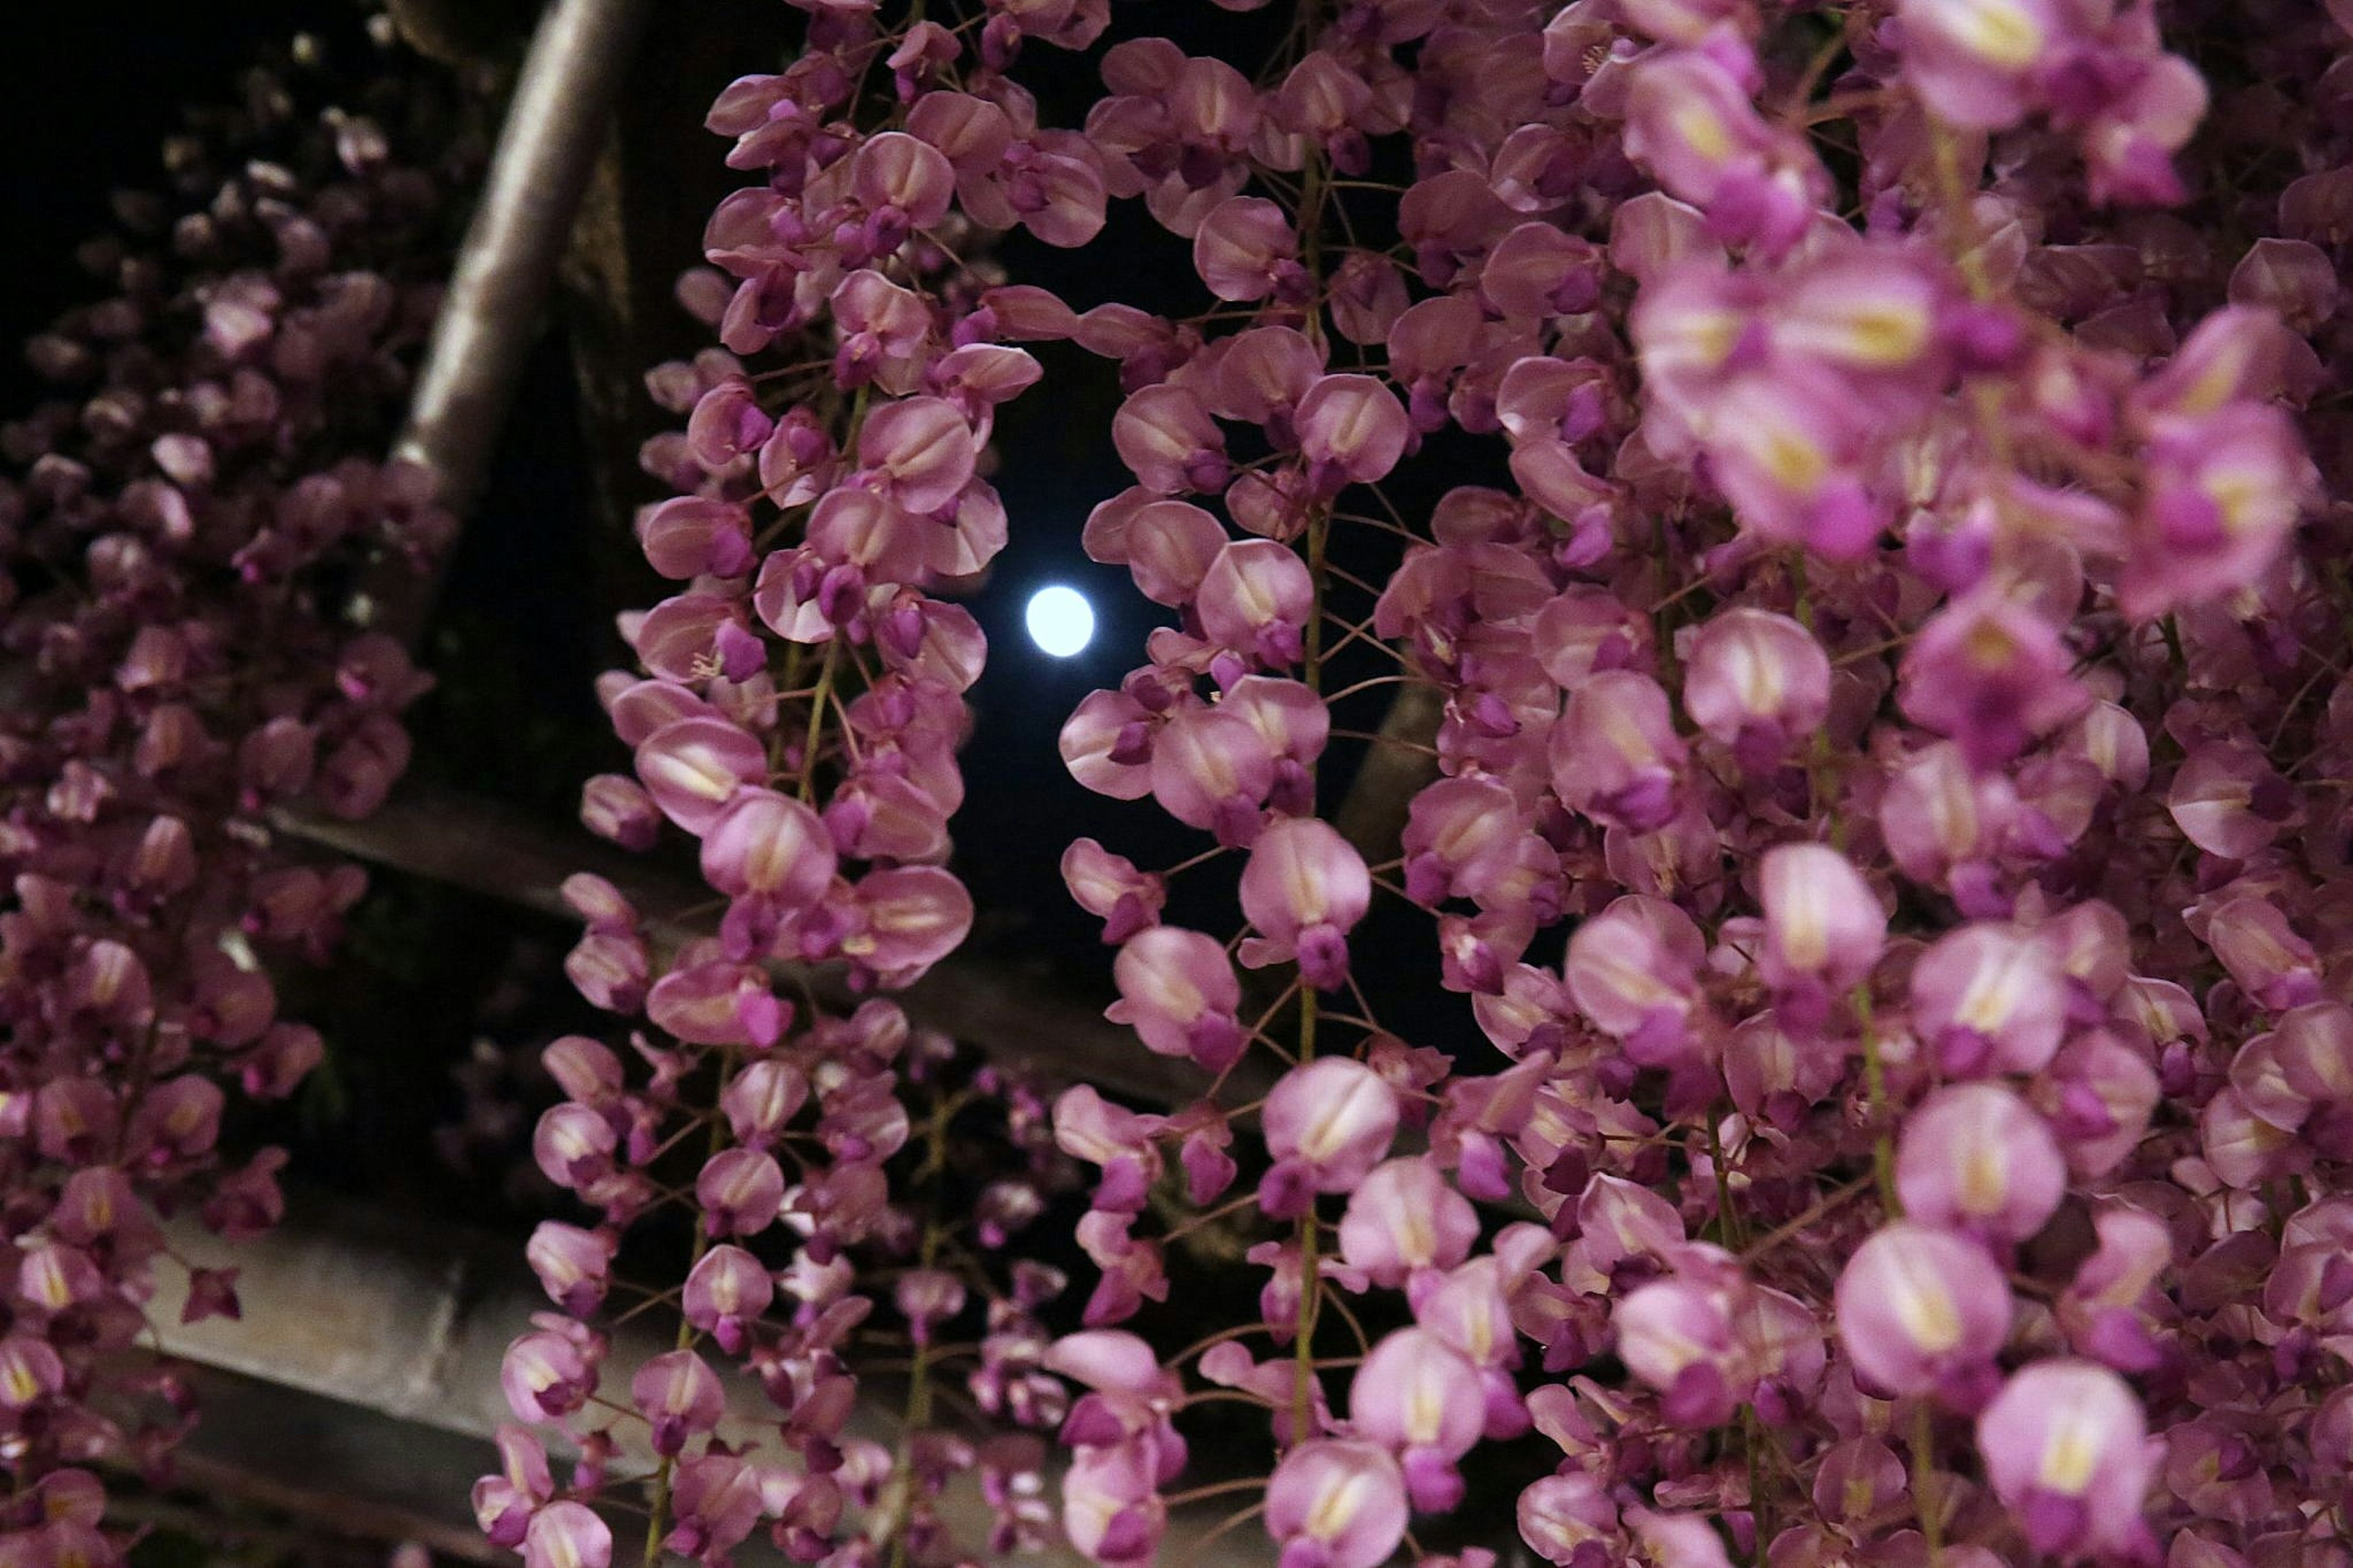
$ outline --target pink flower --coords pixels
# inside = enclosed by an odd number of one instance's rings
[[[768,1270],[742,1247],[722,1243],[710,1248],[687,1275],[682,1296],[682,1313],[688,1322],[712,1338],[728,1355],[740,1354],[747,1342],[748,1328],[761,1317],[774,1298],[774,1284]]]
[[[704,1228],[711,1237],[757,1236],[777,1220],[786,1193],[782,1171],[774,1157],[764,1152],[733,1147],[721,1152],[703,1166],[695,1184],[696,1202],[702,1212]]]
[[[1912,880],[1947,888],[1965,914],[1979,919],[2006,917],[2010,904],[1998,885],[1997,860],[2010,825],[2021,811],[2015,788],[2006,777],[1975,773],[1958,747],[1948,742],[1925,747],[1898,764],[1881,801],[1880,829],[1897,868]]]
[[[524,1422],[559,1422],[583,1406],[598,1384],[596,1367],[572,1339],[561,1334],[543,1330],[519,1337],[509,1347],[501,1362],[501,1386],[515,1418]]]
[[[1651,170],[1667,192],[1706,210],[1714,234],[1728,241],[1753,241],[1768,255],[1778,255],[1798,239],[1826,188],[1827,180],[1808,152],[1763,122],[1741,83],[1728,71],[1718,49],[1671,49],[1649,56],[1631,75],[1627,90],[1624,145],[1628,156]],[[1743,68],[1753,72],[1754,61],[1743,60]]]
[[[1262,668],[1283,669],[1297,662],[1303,651],[1304,625],[1314,610],[1314,584],[1304,563],[1288,547],[1270,540],[1249,540],[1225,543],[1203,572],[1195,602],[1204,637],[1229,649],[1250,656]]]
[[[609,1529],[596,1514],[581,1503],[566,1500],[548,1504],[533,1516],[522,1543],[525,1568],[609,1568],[612,1542]]]
[[[1219,708],[1194,707],[1176,710],[1152,739],[1149,763],[1150,790],[1162,807],[1180,822],[1214,831],[1222,844],[1249,844],[1261,828],[1262,805],[1276,780],[1276,758],[1262,734],[1247,719]]]
[[[1311,283],[1296,258],[1298,239],[1280,205],[1261,197],[1230,197],[1211,210],[1194,236],[1194,267],[1213,295],[1228,301],[1244,301],[1274,296],[1297,299]]]
[[[960,880],[940,867],[902,866],[870,871],[853,887],[852,929],[839,939],[839,951],[866,974],[893,989],[909,985],[961,943],[970,931],[975,912],[971,896]]]
[[[1225,454],[1225,438],[1195,393],[1165,384],[1145,387],[1129,396],[1114,417],[1112,433],[1120,456],[1145,489],[1162,495],[1222,489],[1230,471]]]
[[[1350,1419],[1357,1435],[1385,1446],[1398,1456],[1409,1498],[1417,1511],[1447,1512],[1461,1500],[1464,1487],[1455,1465],[1482,1437],[1485,1416],[1481,1403],[1463,1395],[1479,1383],[1477,1370],[1463,1356],[1426,1330],[1409,1328],[1393,1332],[1377,1344],[1357,1370],[1350,1390]]]
[[[632,1400],[651,1426],[651,1443],[657,1454],[668,1457],[678,1455],[689,1436],[712,1432],[724,1410],[724,1402],[720,1384],[708,1365],[691,1351],[681,1350],[658,1355],[645,1362],[632,1377]]]
[[[1388,1082],[1367,1067],[1345,1058],[1319,1058],[1284,1075],[1269,1093],[1261,1115],[1267,1150],[1276,1162],[1260,1187],[1260,1207],[1274,1218],[1292,1217],[1307,1211],[1310,1194],[1348,1192],[1356,1186],[1388,1151],[1398,1123],[1398,1100]]]
[[[1469,1203],[1425,1157],[1389,1160],[1375,1167],[1352,1194],[1339,1227],[1342,1256],[1350,1267],[1361,1269],[1377,1284],[1395,1289],[1420,1269],[1451,1269],[1466,1258],[1478,1230],[1477,1215]]]
[[[1552,779],[1563,803],[1605,824],[1643,833],[1672,820],[1676,809],[1678,779],[1687,761],[1687,746],[1674,731],[1668,698],[1654,679],[1629,669],[1598,672],[1571,692],[1564,715],[1552,730],[1548,747]]]
[[[540,1222],[527,1245],[526,1257],[550,1299],[574,1317],[587,1317],[604,1298],[617,1242],[609,1231],[590,1231],[552,1220]]]
[[[1156,923],[1166,899],[1166,884],[1159,875],[1141,872],[1130,859],[1108,852],[1093,838],[1079,838],[1066,847],[1060,865],[1065,884],[1081,907],[1104,920],[1103,941],[1116,945],[1144,928]]]
[[[1103,1173],[1092,1201],[1095,1208],[1129,1213],[1140,1211],[1163,1166],[1155,1141],[1166,1127],[1166,1118],[1135,1113],[1103,1100],[1092,1088],[1080,1084],[1063,1092],[1055,1102],[1053,1123],[1056,1146],[1065,1153],[1100,1167]]]
[[[939,398],[917,397],[883,405],[869,414],[859,437],[860,479],[912,513],[933,513],[953,503],[974,474],[976,452],[970,426],[955,405]]]
[[[2035,609],[1990,586],[1948,606],[1924,626],[1903,658],[1897,701],[1911,721],[1957,742],[1973,768],[1989,771],[2014,758],[2032,739],[2048,733],[2080,714],[2089,702],[2088,695],[2070,673],[2073,659],[2058,633]]]
[[[2317,1001],[2323,996],[2315,948],[2291,926],[2285,915],[2272,901],[2249,895],[2229,899],[2207,916],[2204,941],[2244,992],[2267,1012],[2282,1012]]]
[[[1537,1479],[1522,1491],[1516,1506],[1516,1521],[1522,1540],[1546,1562],[1564,1565],[1592,1560],[1588,1546],[1611,1552],[1619,1534],[1619,1509],[1599,1479],[1581,1471],[1572,1470]]]
[[[1926,1225],[1976,1232],[1998,1242],[2020,1242],[2038,1232],[2055,1211],[2065,1191],[2068,1171],[2058,1142],[2043,1118],[2010,1090],[1993,1083],[1954,1085],[1936,1091],[1906,1117],[1896,1151],[1896,1185],[1907,1217]]]
[[[1324,991],[1336,990],[1347,976],[1346,934],[1363,917],[1370,902],[1371,882],[1360,854],[1330,826],[1311,816],[1282,819],[1267,826],[1254,840],[1240,885],[1243,913],[1261,935],[1244,942],[1239,954],[1244,966],[1255,968],[1296,958],[1304,979]]]
[[[1635,1376],[1665,1396],[1661,1412],[1677,1426],[1708,1427],[1725,1423],[1755,1393],[1756,1384],[1735,1320],[1733,1293],[1703,1279],[1677,1277],[1641,1285],[1619,1301],[1611,1314],[1612,1337],[1620,1357]]]
[[[1409,432],[1406,412],[1388,388],[1372,376],[1350,374],[1324,376],[1301,398],[1293,419],[1302,454],[1307,459],[1310,491],[1319,497],[1335,496],[1349,483],[1370,483],[1387,476],[1402,455]]]
[[[2284,411],[2271,405],[2235,403],[2201,417],[2160,419],[2147,450],[2147,488],[2118,585],[2119,605],[2128,615],[2147,619],[2182,605],[2219,598],[2253,583],[2274,563],[2317,479],[2294,424]]]
[[[1984,130],[2005,129],[2024,118],[2038,96],[2033,76],[2066,43],[2055,8],[2043,0],[1904,0],[1898,12],[1899,45],[1905,78],[1935,113],[1957,126]]]
[[[1665,1066],[1682,1053],[1693,1015],[1704,1007],[1698,995],[1697,976],[1707,945],[1696,924],[1679,907],[1659,899],[1630,895],[1615,900],[1599,914],[1581,923],[1572,936],[1563,967],[1563,977],[1579,1010],[1597,1026],[1623,1043],[1630,1059],[1643,1066]]]
[[[1766,936],[1757,960],[1759,971],[1785,1005],[1818,1018],[1829,995],[1848,990],[1867,975],[1885,944],[1886,918],[1872,889],[1843,854],[1819,844],[1783,844],[1766,852],[1757,871]]]
[[[1301,1445],[1282,1458],[1268,1484],[1265,1521],[1269,1534],[1282,1546],[1281,1568],[1379,1568],[1402,1541],[1409,1513],[1403,1477],[1397,1464],[1383,1448],[1366,1442],[1319,1439]]]
[[[1403,840],[1406,889],[1418,903],[1431,907],[1454,895],[1475,898],[1497,886],[1515,857],[1525,830],[1519,817],[1517,801],[1507,785],[1488,775],[1440,778],[1417,793],[1410,804]]]
[[[1114,978],[1122,997],[1104,1014],[1111,1021],[1134,1026],[1145,1047],[1162,1055],[1191,1058],[1211,1071],[1221,1070],[1240,1054],[1246,1039],[1235,1015],[1240,1000],[1240,985],[1220,943],[1205,934],[1171,926],[1153,926],[1128,939],[1114,963]]]
[[[1942,1070],[1952,1076],[1970,1076],[1989,1071],[2035,1072],[2050,1061],[2063,1037],[2066,1016],[2063,974],[2055,957],[2035,935],[2004,926],[1980,923],[1966,926],[1939,939],[1920,956],[1912,974],[1912,995],[1916,1030],[1936,1049]]]
[[[1140,592],[1153,602],[1176,607],[1192,600],[1229,538],[1225,529],[1207,511],[1187,502],[1146,497],[1141,504],[1114,512],[1125,498],[1147,493],[1133,489],[1098,507],[1088,519],[1088,551],[1095,559],[1127,563]]]
[[[1735,608],[1716,616],[1699,628],[1683,652],[1685,710],[1704,732],[1734,751],[1745,767],[1770,766],[1822,723],[1830,707],[1831,668],[1827,657],[1807,628],[1788,617],[1751,608]]]
[[[2053,1555],[2122,1552],[2147,1541],[2142,1509],[2153,1470],[2141,1406],[2123,1379],[2105,1367],[2082,1361],[2052,1360],[2034,1363],[2015,1373],[1977,1419],[1978,1447],[1992,1488],[2021,1524],[2034,1552]]]
[[[677,825],[698,836],[708,830],[729,798],[744,784],[765,783],[768,763],[765,752],[758,741],[733,724],[721,719],[688,718],[665,724],[649,735],[637,750],[636,771],[657,806]]]
[[[1737,375],[1711,399],[1703,427],[1711,474],[1732,502],[1743,524],[1771,540],[1802,545],[1834,561],[1854,561],[1870,551],[1884,525],[1883,509],[1857,477],[1866,437],[1878,426],[1880,411],[1841,377],[1797,361],[1771,371]]]
[[[766,789],[744,789],[734,795],[712,820],[703,837],[701,856],[703,876],[713,889],[735,900],[729,924],[742,928],[743,939],[733,949],[745,953],[765,947],[780,915],[808,907],[821,898],[833,883],[837,865],[833,840],[817,813],[804,803]]]
[[[554,1495],[545,1449],[535,1436],[524,1428],[501,1423],[494,1436],[501,1462],[501,1474],[479,1479],[470,1495],[477,1521],[494,1545],[512,1549],[522,1543],[532,1518]]]
[[[1873,1387],[1897,1395],[1936,1392],[1968,1407],[1976,1404],[1977,1386],[2009,1334],[2012,1301],[2001,1271],[1979,1244],[1906,1220],[1879,1230],[1856,1249],[1840,1276],[1835,1296],[1838,1335],[1859,1376]]]

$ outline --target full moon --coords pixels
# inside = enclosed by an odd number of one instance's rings
[[[1028,602],[1025,617],[1027,628],[1035,644],[1047,654],[1058,658],[1070,658],[1082,651],[1090,643],[1094,630],[1094,615],[1087,600],[1077,591],[1066,585],[1054,585],[1039,590]]]

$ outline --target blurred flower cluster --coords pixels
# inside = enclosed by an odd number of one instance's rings
[[[247,76],[235,108],[197,113],[166,145],[167,189],[117,197],[120,235],[90,242],[81,258],[104,294],[31,342],[30,360],[55,392],[26,417],[0,428],[0,1459],[12,1478],[0,1522],[0,1555],[12,1562],[100,1564],[121,1560],[91,1464],[159,1468],[191,1414],[176,1373],[142,1353],[159,1269],[187,1272],[185,1318],[237,1312],[234,1268],[205,1268],[171,1255],[158,1218],[185,1212],[230,1241],[266,1230],[280,1215],[277,1149],[229,1167],[216,1144],[230,1096],[286,1097],[322,1056],[319,1034],[280,1012],[273,973],[329,961],[363,879],[356,868],[291,852],[271,826],[284,809],[360,818],[382,802],[410,754],[399,714],[429,683],[350,599],[362,577],[422,570],[451,531],[422,471],[381,461],[406,409],[410,374],[437,307],[453,221],[483,150],[455,86],[398,47],[380,16],[361,59],[332,60],[315,37]]]

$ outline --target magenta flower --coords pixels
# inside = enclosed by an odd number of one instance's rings
[[[1486,1421],[1482,1403],[1462,1396],[1479,1380],[1472,1364],[1435,1335],[1419,1329],[1403,1329],[1380,1341],[1359,1368],[1351,1384],[1350,1416],[1356,1434],[1382,1445],[1397,1454],[1408,1494],[1417,1512],[1447,1512],[1459,1503],[1465,1489],[1454,1464],[1480,1440]]]
[[[1370,902],[1371,882],[1360,854],[1331,826],[1312,817],[1284,818],[1267,826],[1254,840],[1240,883],[1241,910],[1261,935],[1243,942],[1239,955],[1244,966],[1255,968],[1296,958],[1304,979],[1323,991],[1336,990],[1347,975],[1346,933],[1362,919]]]
[[[1571,693],[1565,713],[1551,732],[1549,755],[1553,782],[1564,803],[1608,825],[1646,833],[1663,825],[1676,814],[1678,778],[1687,761],[1687,747],[1674,731],[1667,696],[1653,679],[1630,670],[1620,669],[1596,673]]]
[[[2047,1064],[2061,1042],[2066,1014],[2063,973],[2052,952],[2033,934],[1989,923],[1961,928],[1940,939],[1920,956],[1911,977],[1915,1028],[1935,1047],[1942,1070],[1953,1076],[1971,1076],[1990,1071],[2033,1072]]]
[[[1221,945],[1205,934],[1168,926],[1151,926],[1124,943],[1113,967],[1121,998],[1104,1015],[1113,1022],[1132,1026],[1148,1048],[1166,1056],[1189,1057],[1212,1071],[1220,1070],[1241,1050],[1245,1037],[1235,1014],[1240,1000],[1240,984]]]
[[[2083,1361],[2052,1360],[2033,1363],[2013,1375],[1977,1419],[1977,1444],[1992,1487],[2040,1554],[2125,1553],[2137,1547],[2154,1553],[2141,1513],[2153,1471],[2141,1405],[2122,1378],[2107,1368]]]
[[[1757,966],[1782,1005],[1798,1019],[1820,1017],[1830,995],[1847,990],[1867,975],[1885,943],[1887,921],[1875,895],[1850,860],[1837,850],[1819,844],[1783,844],[1765,852],[1757,872],[1765,927]]]
[[[1369,1068],[1345,1058],[1316,1058],[1285,1075],[1269,1093],[1261,1115],[1264,1140],[1275,1163],[1260,1186],[1261,1209],[1275,1217],[1292,1217],[1307,1211],[1311,1194],[1348,1192],[1356,1187],[1388,1151],[1398,1124],[1398,1102],[1389,1084]]]
[[[1395,1459],[1372,1443],[1320,1439],[1294,1447],[1278,1465],[1268,1485],[1265,1521],[1268,1533],[1282,1546],[1281,1568],[1379,1568],[1402,1541],[1409,1513],[1403,1477]]]
[[[1932,1095],[1906,1117],[1896,1151],[1896,1185],[1907,1218],[1935,1226],[1971,1232],[2000,1244],[2021,1241],[2039,1231],[2059,1205],[2068,1182],[2065,1160],[2048,1123],[2010,1090],[1988,1082],[1947,1087]]]
[[[533,1515],[522,1544],[525,1568],[609,1568],[612,1541],[608,1527],[588,1507],[569,1500],[551,1503]]]
[[[2009,1334],[2012,1302],[2001,1271],[1979,1244],[1905,1220],[1875,1232],[1854,1253],[1841,1274],[1835,1294],[1838,1335],[1860,1378],[1872,1387],[1897,1396],[1934,1392],[1949,1401],[1971,1409],[1984,1397],[1979,1384]]]
[[[1342,1257],[1351,1268],[1361,1269],[1377,1284],[1395,1289],[1418,1270],[1451,1269],[1466,1258],[1478,1230],[1476,1212],[1427,1158],[1399,1158],[1379,1163],[1356,1186],[1339,1226]]]
[[[1904,711],[1914,722],[1956,741],[1974,768],[1989,771],[2010,761],[2033,740],[2080,715],[2090,699],[2071,674],[2072,658],[2056,630],[2033,608],[1990,587],[1953,604],[1925,625],[1902,659],[1897,696]]]
[[[1685,662],[1684,706],[1695,724],[1721,744],[1733,749],[1744,766],[1754,769],[1771,765],[1820,726],[1829,712],[1831,683],[1830,662],[1810,633],[1795,620],[1758,610],[1735,608],[1701,626],[1682,655]]]

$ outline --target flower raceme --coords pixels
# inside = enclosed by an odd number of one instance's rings
[[[1404,3],[1303,8],[1260,58],[1132,34],[1102,5],[990,0],[953,25],[882,7],[814,5],[801,58],[726,91],[711,119],[757,182],[714,214],[692,300],[726,349],[656,378],[686,430],[647,454],[677,492],[639,531],[679,591],[628,626],[642,670],[603,688],[636,772],[592,785],[583,819],[625,844],[688,832],[728,910],[719,937],[657,963],[629,911],[584,892],[583,988],[658,1026],[636,1079],[570,1047],[541,1156],[600,1216],[536,1249],[555,1300],[593,1302],[617,1233],[663,1197],[643,1166],[704,1063],[725,1125],[693,1181],[702,1245],[681,1298],[693,1354],[738,1363],[780,1408],[795,1482],[710,1434],[685,1362],[631,1392],[670,1455],[670,1549],[711,1560],[753,1526],[807,1561],[879,1508],[860,1546],[950,1561],[922,1498],[946,1460],[870,1454],[847,1428],[853,1326],[881,1295],[923,1369],[985,1314],[976,1404],[1060,1432],[1063,1535],[1097,1562],[1147,1563],[1175,1529],[1194,1398],[1264,1419],[1261,1523],[1286,1568],[1374,1568],[1440,1514],[1498,1519],[1480,1447],[1535,1426],[1559,1452],[1514,1511],[1525,1546],[1556,1563],[2074,1559],[2265,1563],[2343,1550],[2326,1458],[2345,1452],[2347,1105],[2341,779],[2353,762],[2334,470],[2337,255],[2349,145],[2325,112],[2342,23],[2284,0],[2233,27],[2192,8],[1944,0],[1792,11],[1727,0],[1587,0],[1533,12]],[[1060,742],[1076,781],[1198,833],[1200,854],[1166,869],[1086,838],[1061,859],[1071,897],[1103,924],[1118,1021],[1200,1083],[1172,1105],[1125,1108],[1082,1085],[1020,1113],[1092,1183],[1074,1238],[1098,1275],[1072,1334],[1048,1335],[1029,1287],[953,1275],[892,1183],[938,1052],[887,1002],[839,1019],[785,1005],[769,961],[844,962],[856,986],[908,983],[960,940],[974,913],[945,866],[978,626],[938,595],[988,564],[1009,526],[987,450],[999,405],[1042,377],[1033,343],[1064,341],[1118,377],[1106,437],[1133,481],[1093,509],[1081,542],[1166,615],[1136,668],[1077,705]],[[1174,236],[1215,307],[1176,316],[1168,294],[1069,302],[977,259],[988,230],[1084,247],[1116,213]],[[1235,1226],[1258,1310],[1178,1354],[1146,1336],[1211,1226]],[[571,1542],[572,1500],[511,1462],[484,1514],[501,1537]],[[1384,1026],[1430,1013],[1387,942],[1420,911],[1440,991],[1490,1042]],[[547,1328],[519,1387],[558,1421],[605,1348]],[[1395,839],[1330,806],[1368,746],[1407,764]],[[89,1014],[141,1005],[129,973],[91,971]],[[1423,688],[1376,732],[1356,710],[1398,687]],[[976,1199],[981,1237],[1034,1205]],[[1039,1519],[1006,1500],[997,1533],[1029,1542]],[[297,769],[299,747],[259,744],[257,773]]]

